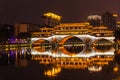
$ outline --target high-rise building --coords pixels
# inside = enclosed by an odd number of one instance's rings
[[[111,29],[115,29],[116,25],[117,27],[116,21],[116,17],[117,19],[118,15],[114,13],[107,12],[103,14],[102,17],[103,25],[109,27]]]
[[[88,22],[91,24],[89,25],[96,26],[101,26],[101,16],[97,15],[91,15],[89,16],[88,17]]]
[[[53,27],[60,24],[61,20],[61,16],[58,15],[50,12],[48,13],[46,13],[41,16],[41,25],[44,27]]]

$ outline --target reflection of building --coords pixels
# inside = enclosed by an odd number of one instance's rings
[[[102,67],[105,66],[109,65],[109,62],[113,61],[114,57],[113,55],[100,55],[102,56],[98,55],[92,57],[86,58],[74,57],[76,58],[67,57],[69,58],[59,57],[54,58],[50,56],[36,55],[32,55],[32,60],[36,60],[40,61],[40,64],[47,64],[45,65],[49,64],[53,64],[54,66],[53,65],[52,69],[49,69],[44,72],[45,75],[48,76],[53,76],[53,77],[60,73],[62,69],[88,69],[88,71],[93,72],[98,72],[102,71]]]
[[[111,29],[115,29],[116,25],[117,27],[116,22],[116,18],[119,16],[116,14],[107,12],[103,14],[102,17],[103,25],[109,27]]]
[[[88,17],[88,22],[91,24],[89,25],[96,26],[101,26],[101,16],[97,15],[91,15],[89,16]]]
[[[51,77],[53,77],[57,75],[57,74],[61,72],[61,68],[59,67],[53,67],[53,68],[44,72],[44,75]]]

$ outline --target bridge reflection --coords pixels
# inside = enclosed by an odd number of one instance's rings
[[[12,49],[14,48],[9,48],[8,50],[8,48],[0,50],[0,65],[13,65],[17,66],[26,67],[28,63],[28,61],[26,61],[31,59],[31,52],[30,48],[22,47],[20,49],[16,48]]]
[[[102,71],[102,70],[104,66],[108,66],[110,62],[112,62],[114,59],[114,54],[115,48],[114,50],[113,44],[112,42],[106,39],[98,39],[91,42],[92,41],[88,38],[84,39],[86,40],[84,41],[77,37],[72,37],[70,36],[63,39],[58,43],[57,41],[52,43],[49,42],[49,45],[42,45],[35,47],[37,46],[33,46],[32,53],[32,60],[34,61],[38,60],[40,64],[51,65],[52,65],[52,67],[46,70],[45,69],[44,75],[51,77],[57,76],[62,70],[63,69],[81,69],[88,70],[90,72],[97,72]],[[117,71],[117,67],[116,67],[112,70]],[[58,47],[54,48],[53,48],[53,44]],[[39,50],[35,49],[38,47],[39,47]],[[44,50],[42,51],[40,51],[40,48]],[[48,42],[44,43],[47,44],[48,44]]]
[[[120,54],[119,56],[120,50],[116,50],[116,51],[113,49],[109,50],[109,49],[105,51],[95,50],[94,49],[86,53],[85,48],[88,49],[85,47],[83,49],[83,51],[74,55],[64,54],[59,48],[57,49],[52,49],[52,47],[49,48],[51,49],[47,49],[42,52],[38,51],[34,48],[30,49],[31,48],[21,47],[20,49],[8,50],[8,49],[0,52],[0,64],[4,63],[4,60],[6,64],[13,64],[18,67],[25,67],[29,66],[29,63],[32,62],[39,62],[40,65],[45,65],[43,66],[48,68],[45,68],[43,73],[45,76],[54,77],[58,76],[63,70],[68,69],[68,70],[70,69],[83,70],[87,71],[91,73],[92,72],[100,72],[104,71],[104,70],[107,65],[107,69],[109,66],[111,70],[116,73],[120,70],[119,68],[120,60]],[[113,62],[114,61],[118,63],[114,64],[111,67],[111,62]],[[46,47],[46,44],[43,48],[44,44],[41,49]],[[95,44],[99,43],[97,42],[97,40]],[[56,50],[55,52],[52,50]],[[93,47],[94,46],[90,47],[93,48]],[[114,55],[117,54],[119,55]],[[85,46],[85,45],[87,44],[83,45]],[[94,47],[96,47],[95,45]],[[34,65],[33,63],[32,65]]]
[[[47,56],[45,56],[41,55],[43,56],[37,55],[32,55],[32,60],[37,60],[41,63],[40,64],[50,65],[48,64],[53,65],[52,68],[50,68],[46,70],[45,70],[44,74],[47,76],[53,77],[58,75],[61,71],[63,69],[83,69],[87,70],[91,72],[98,72],[103,70],[101,69],[105,66],[108,66],[110,62],[112,62],[114,58],[114,55],[109,55],[95,56],[87,58],[81,58],[77,57],[71,58],[72,57],[66,58],[60,57],[54,58],[50,56],[45,55]],[[117,67],[115,67],[114,70],[115,72],[117,69]]]

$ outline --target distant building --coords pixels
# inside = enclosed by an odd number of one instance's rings
[[[103,25],[109,27],[111,29],[115,29],[116,25],[117,27],[116,21],[116,17],[117,19],[118,15],[113,13],[107,12],[103,14],[102,17]]]
[[[14,26],[13,25],[5,24],[0,24],[0,42],[4,43],[6,41],[10,38],[14,37]]]
[[[120,27],[117,27],[115,30],[114,37],[115,35],[115,41],[116,43],[120,43]]]
[[[115,41],[116,43],[120,43],[120,22],[118,20],[117,24],[117,28],[116,26],[114,34],[115,36]]]
[[[33,24],[25,23],[17,23],[19,24],[15,24],[15,36],[17,37],[19,33],[29,33],[29,32],[38,30],[41,26],[37,24]]]
[[[96,26],[101,26],[101,16],[97,15],[91,15],[89,16],[88,17],[88,22],[91,24],[89,25]]]
[[[60,24],[61,20],[61,16],[58,15],[50,12],[48,13],[46,13],[41,16],[41,25],[45,27],[51,27],[51,28],[55,26]]]

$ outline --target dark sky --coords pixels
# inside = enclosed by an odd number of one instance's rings
[[[120,0],[0,0],[0,22],[3,23],[15,23],[26,22],[35,23],[39,24],[40,22],[40,17],[43,13],[48,12],[53,12],[58,14],[62,16],[62,22],[79,22],[84,21],[86,20],[88,15],[94,14],[98,14],[100,15],[108,11],[120,14]]]

